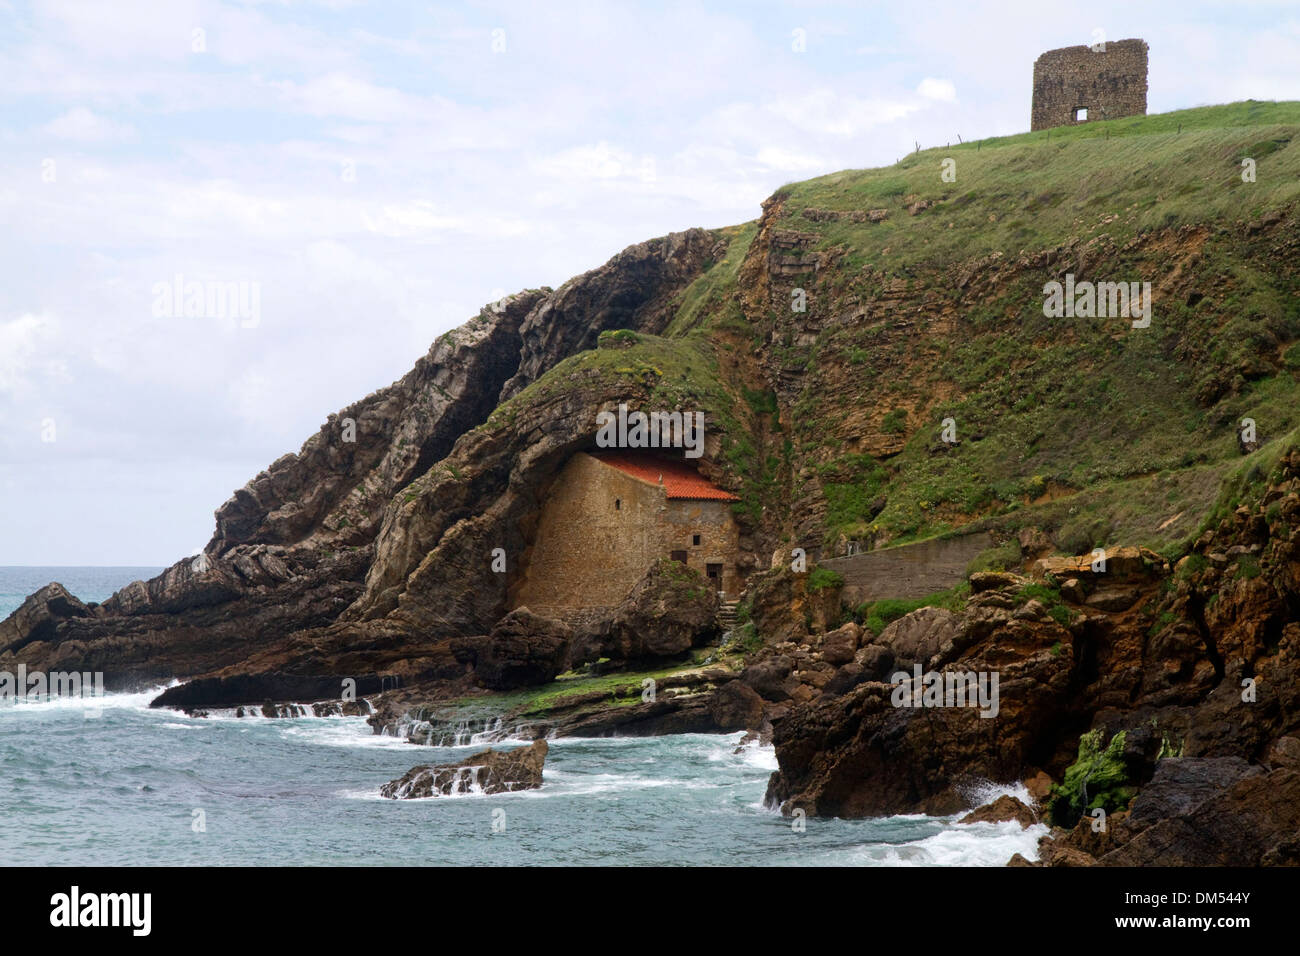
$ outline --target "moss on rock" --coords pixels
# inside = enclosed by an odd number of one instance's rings
[[[1101,730],[1093,730],[1080,737],[1077,760],[1065,772],[1062,783],[1054,786],[1048,812],[1054,824],[1068,828],[1073,827],[1085,813],[1099,808],[1109,814],[1126,807],[1136,792],[1136,784],[1124,756],[1126,731],[1118,731],[1103,749]]]

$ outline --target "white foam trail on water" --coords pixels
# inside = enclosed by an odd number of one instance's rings
[[[515,791],[517,796],[538,799],[550,797],[569,797],[604,793],[673,788],[684,790],[716,789],[730,784],[707,781],[641,777],[604,773],[569,773],[548,767],[544,771],[542,789]]]
[[[1047,826],[1039,824],[1023,830],[1015,821],[947,826],[940,832],[913,842],[901,844],[869,844],[855,849],[844,862],[856,865],[887,866],[1004,866],[1016,852],[1030,861],[1036,861],[1038,840],[1049,831]]]
[[[280,715],[268,718],[263,712],[262,705],[240,705],[218,708],[195,708],[202,711],[203,715],[200,719],[212,721],[245,720],[272,720],[288,723],[308,721],[333,721],[355,719],[346,715],[336,714],[316,714],[314,704],[294,703],[275,704],[280,709],[290,709],[297,711],[291,715]],[[179,716],[191,716],[179,711],[171,711]]]
[[[366,788],[364,789],[349,789],[337,791],[334,795],[340,799],[357,800],[395,804],[417,803],[420,801],[412,801],[394,800],[382,796],[377,788]]]
[[[620,746],[634,745],[653,738],[630,736],[588,737],[569,736],[557,737],[547,736],[547,743],[552,748],[599,744],[597,745]]]
[[[512,734],[498,737],[487,734],[473,734],[468,741],[458,737],[456,743],[442,741],[436,744],[415,744],[428,749],[452,751],[460,750],[480,751],[489,747],[495,748],[504,744],[530,745],[538,738],[520,734]],[[399,737],[393,738],[406,742],[406,734]],[[549,744],[554,742],[547,738]]]
[[[196,717],[190,718],[205,720],[215,723],[229,720],[244,719],[264,719],[260,713],[252,714],[246,714],[242,718],[237,715],[235,708],[215,708],[205,710],[202,718]],[[180,712],[175,712],[181,716],[191,716]]]
[[[314,718],[282,718],[271,721],[284,737],[299,738],[314,744],[337,747],[401,750],[409,752],[413,758],[413,763],[430,763],[429,755],[432,749],[411,744],[403,738],[375,734],[364,717]]]
[[[725,744],[731,749],[735,748],[744,736],[744,732],[733,732],[724,734],[689,733],[652,736],[601,736],[585,737],[577,736],[547,737],[548,744],[553,747],[588,745],[594,744],[624,746],[642,744],[651,740],[670,743],[676,746],[691,745],[700,753],[714,753]]]

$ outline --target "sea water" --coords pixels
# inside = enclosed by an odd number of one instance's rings
[[[800,824],[762,806],[766,783],[776,764],[772,748],[738,747],[742,734],[553,740],[539,791],[395,801],[380,798],[379,787],[418,764],[461,760],[483,746],[422,747],[377,734],[360,717],[238,718],[226,712],[202,719],[148,707],[151,693],[109,695],[90,709],[74,699],[0,706],[0,820],[5,836],[5,863],[37,865],[477,865],[605,864],[804,865],[1003,865],[1016,851],[1033,860],[1044,826],[1023,830],[1015,823],[957,825],[955,819],[914,815],[862,820],[808,819]],[[54,578],[87,601],[107,598],[61,568]],[[108,586],[105,569],[82,569]],[[991,787],[978,799],[989,800],[1007,789]]]

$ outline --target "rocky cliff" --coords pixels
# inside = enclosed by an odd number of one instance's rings
[[[0,661],[47,669],[103,670],[111,690],[219,672],[253,658],[268,660],[269,674],[285,669],[370,678],[391,665],[398,676],[416,669],[403,649],[363,662],[314,664],[313,655],[370,640],[426,645],[430,627],[438,637],[485,632],[504,611],[505,585],[494,576],[473,576],[487,550],[468,558],[463,549],[486,540],[518,550],[520,532],[503,525],[524,520],[557,457],[589,441],[596,410],[626,395],[617,382],[593,380],[590,388],[546,393],[509,427],[481,428],[502,399],[586,346],[605,328],[660,329],[674,296],[706,267],[722,240],[711,232],[693,230],[632,246],[604,265],[559,288],[510,295],[439,339],[406,377],[331,416],[295,455],[284,455],[232,496],[216,513],[216,534],[200,556],[181,560],[154,580],[132,584],[99,606],[84,606],[55,585],[36,593],[0,626]],[[376,629],[346,630],[320,638],[314,631],[342,620],[372,620],[392,616]],[[418,599],[439,585],[439,575],[456,581],[453,598]],[[275,680],[248,693],[277,697]],[[436,567],[448,552],[455,555],[441,572]],[[440,558],[427,559],[441,542]]]
[[[886,169],[848,171],[784,187],[763,204],[759,220],[730,229],[685,231],[634,246],[560,287],[510,295],[438,340],[405,378],[332,415],[298,452],[277,460],[217,511],[216,534],[202,554],[91,606],[52,583],[0,625],[0,666],[104,671],[110,689],[181,679],[158,703],[192,708],[337,697],[345,679],[377,701],[376,725],[432,739],[448,701],[486,700],[529,733],[748,729],[774,740],[780,767],[768,793],[774,806],[829,815],[957,811],[973,780],[1051,779],[1042,807],[1065,831],[1100,799],[1112,812],[1134,814],[1107,846],[1057,841],[1074,862],[1161,845],[1128,802],[1156,779],[1162,759],[1236,759],[1272,775],[1290,758],[1300,565],[1294,430],[1300,426],[1300,161],[1298,105],[1247,103],[1106,123],[918,153]],[[716,628],[717,607],[693,606],[653,573],[612,617],[570,628],[514,606],[549,483],[575,451],[595,446],[596,414],[623,402],[634,408],[704,411],[708,429],[700,471],[734,493],[749,589],[732,626]],[[973,530],[989,537],[967,584],[927,599],[844,601],[839,579],[816,560]],[[998,711],[894,706],[892,674],[914,668],[1000,675]],[[1044,307],[1048,283],[1145,282],[1149,321],[1107,310],[1102,297],[1067,320]],[[1094,758],[1118,781],[1103,797],[1069,788]],[[1254,794],[1254,776],[1188,772]],[[1259,160],[1257,182],[1240,179],[1242,156]],[[1108,553],[1107,571],[1092,571],[1094,548]],[[665,693],[635,699],[645,679]],[[799,547],[813,570],[790,569]],[[1256,856],[1284,857],[1275,840]],[[1243,680],[1258,696],[1242,710]]]

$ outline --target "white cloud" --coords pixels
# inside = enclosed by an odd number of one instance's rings
[[[956,89],[954,84],[948,80],[925,77],[917,87],[917,93],[924,98],[946,102],[956,102]]]
[[[52,316],[28,313],[6,322],[0,323],[0,394],[8,393],[11,397],[26,396],[35,388],[38,379],[64,381],[68,379],[67,366],[63,358],[53,353],[59,339],[59,324]]]
[[[638,156],[627,150],[617,148],[604,141],[595,144],[570,148],[539,160],[534,167],[543,175],[564,179],[587,180],[610,180],[625,179],[651,183],[655,178],[655,162],[652,156],[644,155]]]
[[[429,118],[432,102],[392,88],[380,86],[358,77],[336,72],[301,83],[290,81],[275,81],[269,85],[279,91],[285,103],[293,110],[320,117],[336,117],[373,122],[410,122]]]
[[[829,87],[823,87],[805,93],[781,96],[764,104],[764,111],[784,121],[796,129],[814,134],[845,138],[859,136],[877,127],[905,117],[917,109],[915,104],[906,100],[877,97],[865,98],[842,93]]]
[[[196,0],[171,0],[163,5],[148,0],[115,0],[111,3],[86,3],[79,0],[39,0],[33,7],[43,37],[57,37],[98,58],[125,60],[144,58],[182,59],[190,54],[192,28],[204,24],[203,9],[213,10],[213,5]]]
[[[12,120],[0,134],[0,240],[0,423],[23,423],[19,438],[0,426],[0,474],[14,500],[42,503],[67,526],[43,537],[8,509],[0,509],[0,563],[137,560],[148,551],[161,565],[192,549],[225,494],[315,430],[326,414],[402,375],[436,335],[473,314],[496,290],[558,285],[636,241],[696,225],[723,226],[754,218],[761,200],[789,180],[891,162],[914,147],[1028,128],[1030,65],[1048,47],[1087,42],[1093,22],[1151,42],[1151,110],[1236,98],[1299,96],[1300,29],[1291,8],[1259,3],[1239,17],[1194,0],[1149,4],[1068,1],[1047,13],[1040,2],[1012,0],[994,17],[980,4],[935,1],[918,11],[823,2],[794,12],[631,2],[592,10],[560,0],[548,6],[413,5],[401,15],[350,0],[33,0],[29,7],[0,2],[0,101]],[[254,330],[202,319],[162,320],[150,315],[151,286],[178,273],[198,280],[261,281],[263,322]],[[82,474],[88,461],[113,480],[78,485],[76,509],[61,508],[52,475]],[[41,446],[27,425],[57,413],[58,446]],[[810,53],[791,53],[790,28],[809,28]],[[152,488],[167,475],[167,506],[129,489]],[[489,30],[507,29],[507,53],[491,54]],[[1020,17],[1040,24],[1037,31],[1007,34],[1004,24]],[[110,515],[133,534],[99,530],[95,515]],[[45,157],[57,157],[57,182],[39,179]],[[206,30],[206,53],[190,47],[194,27]]]
[[[825,169],[826,161],[819,157],[773,147],[766,147],[759,150],[757,156],[758,162],[769,168],[786,172],[804,172]]]
[[[126,139],[134,134],[134,130],[131,126],[117,123],[98,115],[83,107],[77,107],[61,115],[43,126],[41,130],[44,134],[58,139],[85,142],[104,142]]]

